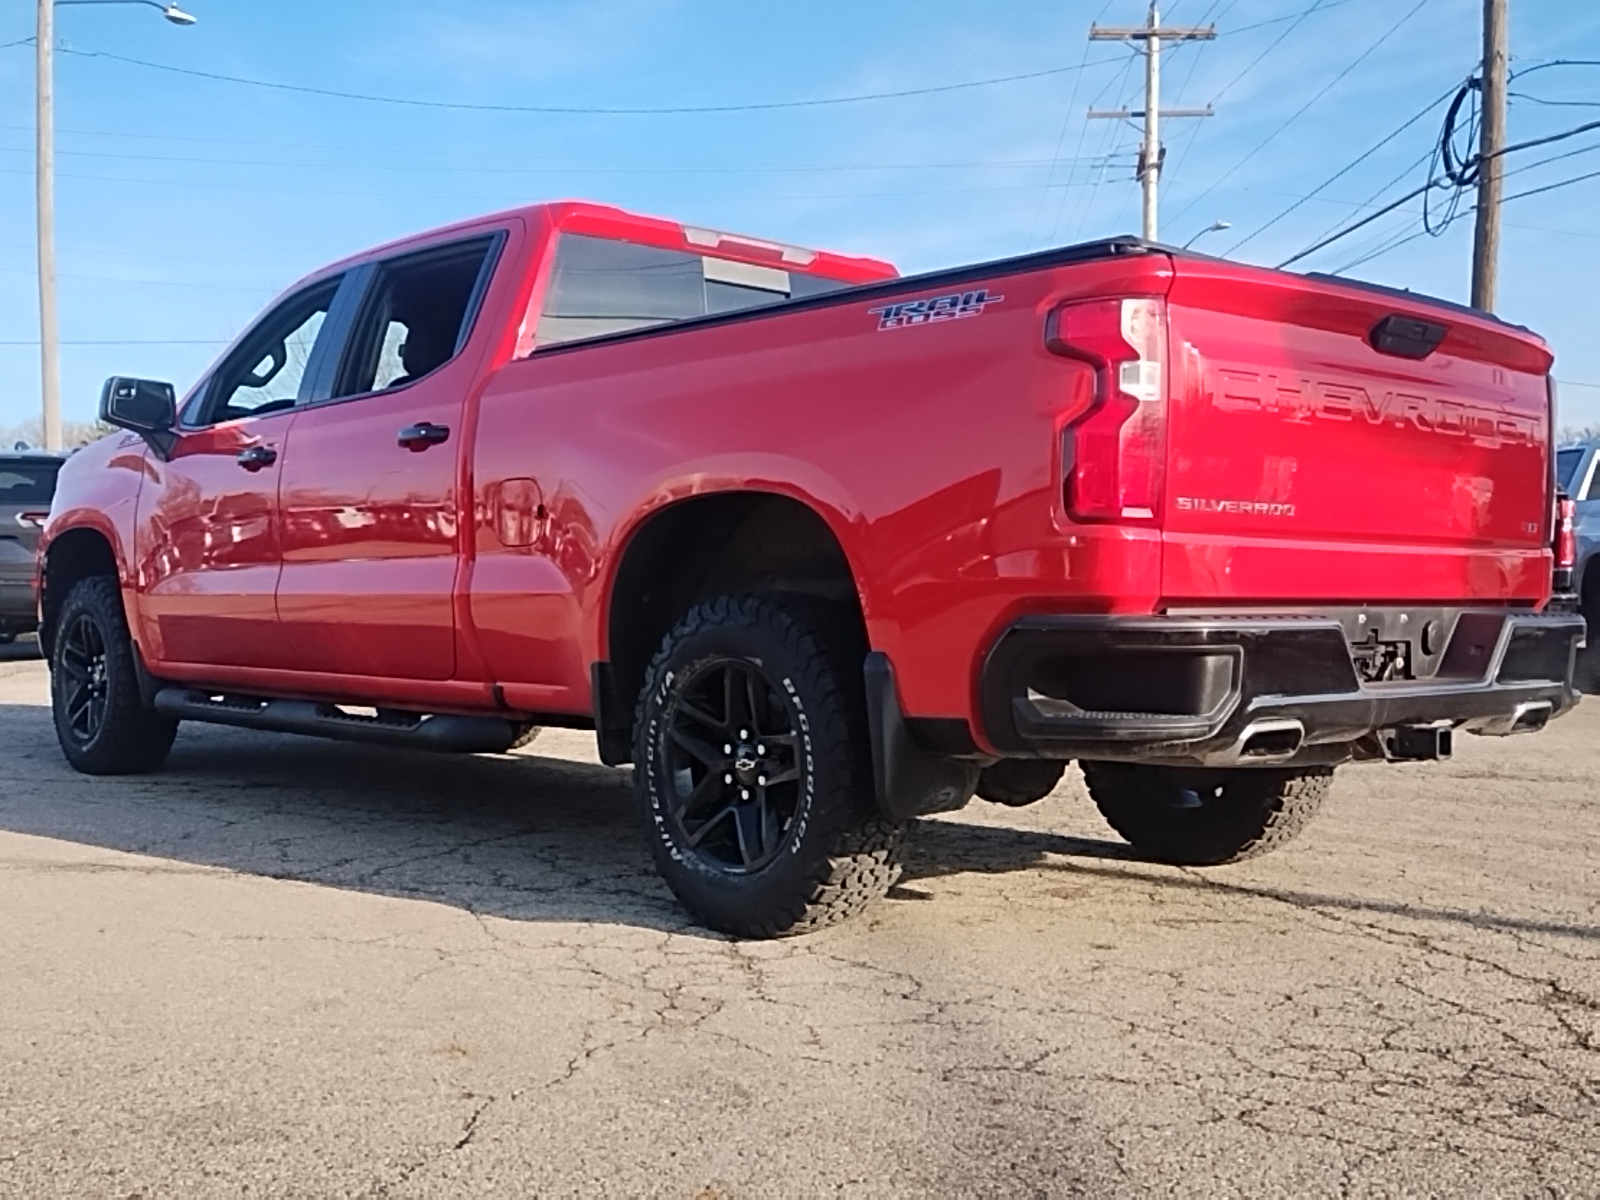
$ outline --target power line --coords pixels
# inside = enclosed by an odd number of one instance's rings
[[[1514,80],[1525,75],[1554,68],[1574,66],[1583,67],[1600,67],[1600,60],[1586,59],[1556,59],[1542,62],[1521,68],[1511,73],[1510,78]]]
[[[1285,30],[1242,70],[1212,97],[1213,105],[1264,61],[1308,18],[1329,5],[1329,0],[1317,0],[1310,7],[1292,16],[1292,24]]]
[[[1308,202],[1436,109],[1453,95],[1457,89],[1452,87],[1367,150],[1332,175],[1306,195],[1283,210],[1228,249],[1227,254],[1231,256],[1237,253],[1241,248]],[[1430,147],[1429,157],[1434,153]],[[1408,174],[1414,167],[1406,169]]]
[[[962,162],[811,165],[709,164],[690,166],[649,167],[548,165],[530,167],[338,162],[311,163],[298,161],[223,158],[198,155],[158,155],[112,151],[87,151],[57,150],[58,156],[67,157],[251,167],[311,167],[321,170],[399,171],[409,173],[549,174],[581,172],[591,174],[665,174],[674,175],[760,173],[838,173],[901,170],[1044,170],[1065,165],[1103,165],[1103,158],[1043,160],[1001,160]],[[34,153],[31,147],[0,147],[0,153]]]
[[[1359,221],[1329,234],[1278,265],[1284,268],[1347,236],[1419,196],[1428,196],[1436,188],[1455,188],[1455,197],[1440,229],[1434,231],[1425,199],[1422,217],[1425,228],[1430,232],[1440,232],[1456,219],[1460,191],[1475,182],[1484,161],[1500,158],[1511,153],[1556,143],[1600,129],[1600,121],[1589,122],[1555,133],[1503,146],[1488,155],[1470,155],[1458,161],[1451,151],[1456,119],[1463,103],[1474,87],[1474,81],[1470,79],[1459,88],[1445,119],[1445,123],[1430,159],[1436,156],[1444,162],[1443,177],[1435,178],[1432,166],[1426,183]],[[1519,167],[1516,171],[1526,170],[1571,155],[1559,155],[1547,160]],[[1563,183],[1522,193],[1529,195],[1567,185]]]
[[[1406,244],[1427,235],[1430,231],[1425,228],[1418,228],[1413,232],[1396,235],[1374,250],[1334,270],[1330,274],[1341,275]],[[1410,229],[1409,225],[1404,228]]]
[[[1072,90],[1067,102],[1055,149],[1055,156],[1030,227],[1025,247],[1032,248],[1036,231],[1049,199],[1049,185],[1054,182],[1057,167],[1065,160],[1061,157],[1072,121],[1077,94],[1083,78],[1082,68],[1087,62],[1092,43],[1085,41],[1080,71],[1074,75]],[[1097,22],[1109,9],[1114,0],[1105,0],[1105,4],[1092,20]],[[1069,167],[1069,182],[1071,177],[1071,171]]]
[[[1291,257],[1278,264],[1278,269],[1283,269],[1336,242],[1392,212],[1435,187],[1445,186],[1441,181],[1430,181],[1354,223],[1329,236],[1322,239]]]
[[[1135,55],[1129,55],[1121,75],[1111,85],[1120,107],[1128,107],[1140,84],[1134,70],[1139,60]],[[1103,168],[1094,180],[1089,193],[1080,209],[1072,237],[1075,241],[1082,233],[1088,222],[1094,200],[1100,188],[1106,181],[1106,172]],[[1106,133],[1101,143],[1102,153],[1108,152],[1116,140],[1120,126],[1120,122],[1106,121]],[[1133,193],[1130,189],[1118,203],[1112,223],[1113,227],[1120,225],[1122,214],[1132,202]],[[1069,195],[1064,192],[1058,210],[1064,213]]]
[[[1017,184],[959,188],[928,188],[911,190],[814,193],[763,193],[748,198],[754,200],[836,200],[897,198],[1034,191],[1038,184]],[[205,179],[182,181],[181,187],[305,196],[385,197],[393,193],[366,189],[303,188],[271,183],[232,183]],[[451,201],[476,201],[514,207],[528,203],[519,196],[502,193],[448,194],[408,192],[408,199],[433,199]],[[726,201],[728,193],[700,195],[644,196],[610,197],[610,203],[663,205],[696,202]],[[58,172],[56,177],[89,181],[165,187],[175,186],[173,180]],[[19,168],[0,168],[0,175],[31,176],[34,172]],[[1055,183],[1051,188],[1068,189],[1089,184]]]
[[[1183,179],[1183,169],[1200,135],[1203,124],[1197,122],[1192,125],[1180,151],[1173,172],[1173,177],[1179,180]],[[1189,69],[1179,90],[1180,96],[1188,92],[1202,57],[1204,46],[1198,46],[1190,61]],[[1236,7],[1239,0],[1231,0],[1217,13],[1213,24],[1222,20]],[[1212,4],[1199,19],[1198,24],[1207,24],[1221,0],[1213,0]],[[1252,26],[1245,26],[1240,30],[1226,31],[1230,34],[1253,28],[1258,28],[1262,23]],[[1275,18],[1271,23],[1292,18],[1292,14],[1287,17]],[[1334,3],[1343,3],[1349,0],[1333,0]],[[1194,43],[1181,43],[1186,47]],[[1320,4],[1326,0],[1315,0]],[[1210,103],[1215,104],[1216,96]]]
[[[251,285],[212,283],[174,279],[152,279],[90,274],[62,273],[59,278],[108,283],[119,283],[142,286],[161,286],[180,287],[188,289],[248,292],[256,294],[275,292],[280,285]],[[33,276],[34,268],[0,267],[0,272]]]
[[[170,346],[193,345],[229,345],[229,339],[111,339],[109,340],[63,340],[59,344],[63,346]],[[0,346],[35,346],[39,344],[38,339],[18,339],[14,340],[0,340]]]
[[[1102,168],[1088,181],[1089,193],[1084,197],[1079,213],[1079,220],[1073,236],[1081,230],[1096,196],[1105,179],[1106,169]],[[1108,91],[1121,88],[1130,75],[1135,61],[1130,55],[1123,64],[1121,73],[1113,76],[1090,101],[1090,109],[1103,98]],[[1065,215],[1069,192],[1063,190],[1046,242],[1054,241]],[[1102,156],[1108,152],[1116,133],[1115,126],[1108,123],[1100,143]],[[1091,122],[1084,120],[1074,155],[1081,156]]]
[[[1580,125],[1558,133],[1505,146],[1495,153],[1492,157],[1498,157],[1515,152],[1561,141],[1593,131],[1600,130],[1600,119]]]
[[[600,115],[627,116],[709,114],[792,109],[842,105],[953,92],[1062,75],[1118,60],[1111,59],[964,82],[882,92],[796,100],[684,106],[617,107],[515,105],[442,101],[361,93],[245,77],[176,66],[88,48],[63,47],[64,52],[82,57],[97,58],[173,74],[266,89],[363,102],[432,109],[554,115]]]
[[[1595,171],[1550,184],[1525,190],[1502,198],[1502,204],[1517,199],[1547,193],[1593,179],[1600,178],[1600,171]]]
[[[1591,180],[1600,178],[1600,171],[1594,171],[1553,183],[1517,192],[1503,197],[1501,201],[1502,205],[1518,199],[1546,193]],[[1425,235],[1434,232],[1425,227],[1391,242],[1345,266],[1338,269],[1332,274],[1340,274]],[[1446,226],[1453,221],[1476,211],[1476,204],[1453,216]],[[1543,165],[1546,163],[1536,163],[1520,169],[1524,170]],[[1590,149],[1600,149],[1600,147],[1594,147]],[[1384,215],[1380,213],[1374,216]]]
[[[1330,0],[1314,0],[1310,7],[1285,18],[1293,22],[1242,70],[1212,97],[1210,104],[1214,106],[1234,87],[1264,61],[1286,40],[1292,35],[1307,18],[1327,7],[1331,7]],[[1180,209],[1174,216],[1173,221],[1179,220],[1208,195],[1212,189],[1208,188]],[[1180,170],[1188,155],[1187,146],[1178,166]],[[1191,137],[1190,146],[1198,139],[1199,133],[1198,127]]]
[[[1428,4],[1430,0],[1418,0],[1412,8],[1341,71],[1224,174],[1219,182],[1225,181],[1243,167],[1377,50]],[[1180,217],[1195,206],[1215,189],[1217,183],[1198,194],[1179,214]],[[1314,6],[1306,15],[1317,10]],[[1290,33],[1298,25],[1291,26]]]
[[[1517,91],[1508,91],[1507,96],[1550,107],[1600,108],[1600,101],[1557,100],[1540,97]]]

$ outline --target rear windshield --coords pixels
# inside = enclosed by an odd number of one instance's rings
[[[845,282],[769,267],[583,235],[563,234],[559,242],[552,276],[537,326],[536,348],[759,306],[850,287]]]
[[[61,464],[54,462],[0,462],[0,506],[40,505],[47,508],[52,500],[57,475]]]
[[[1578,482],[1573,477],[1583,460],[1584,450],[1580,447],[1558,450],[1557,455],[1556,472],[1559,485],[1570,494],[1572,488]]]

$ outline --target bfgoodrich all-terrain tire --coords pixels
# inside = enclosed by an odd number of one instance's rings
[[[50,659],[52,707],[59,744],[69,763],[80,772],[93,775],[133,774],[153,770],[166,759],[176,734],[177,722],[147,709],[142,702],[134,660],[136,652],[128,629],[117,581],[107,577],[92,577],[78,582],[66,597],[56,626]]]
[[[1111,827],[1147,859],[1177,865],[1208,866],[1240,861],[1272,851],[1295,837],[1314,816],[1328,793],[1332,768],[1290,770],[1260,769],[1187,769],[1105,762],[1083,762],[1082,768],[1091,797]]]
[[[692,609],[667,636],[647,674],[635,730],[635,785],[643,823],[658,869],[679,899],[698,919],[717,930],[743,937],[775,937],[811,931],[852,916],[883,895],[899,876],[904,826],[880,817],[873,803],[860,634],[827,607],[807,600],[746,595],[714,599]]]

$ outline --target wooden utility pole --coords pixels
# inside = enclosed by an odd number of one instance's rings
[[[1142,237],[1150,242],[1158,239],[1159,184],[1163,155],[1159,132],[1160,118],[1205,117],[1212,115],[1212,108],[1163,110],[1160,106],[1160,51],[1162,41],[1210,40],[1216,37],[1215,26],[1181,28],[1160,26],[1157,0],[1151,0],[1146,26],[1140,27],[1111,27],[1091,26],[1090,40],[1143,41],[1146,58],[1145,87],[1145,106],[1142,111],[1130,110],[1089,111],[1089,119],[1144,119],[1144,136],[1139,158],[1138,175],[1143,187]]]
[[[37,11],[36,62],[36,228],[40,314],[40,348],[42,429],[46,449],[56,451],[64,446],[61,426],[55,241],[53,89],[54,0],[39,0]]]
[[[1501,152],[1506,143],[1508,52],[1508,0],[1484,0],[1483,57],[1481,80],[1481,127],[1479,176],[1471,292],[1471,306],[1484,311],[1493,311],[1496,300],[1503,172]]]

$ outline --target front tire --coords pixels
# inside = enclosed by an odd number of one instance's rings
[[[1107,762],[1083,762],[1082,767],[1090,795],[1111,827],[1147,859],[1174,865],[1209,866],[1246,860],[1274,850],[1297,836],[1317,812],[1328,793],[1333,769],[1189,769]]]
[[[68,594],[57,621],[50,659],[52,708],[58,743],[72,768],[89,775],[116,775],[149,772],[162,764],[173,745],[178,723],[143,706],[135,664],[136,650],[127,625],[117,581],[107,577],[93,577],[79,581]]]
[[[737,937],[770,938],[807,932],[844,920],[885,894],[898,878],[905,825],[883,819],[874,806],[862,667],[865,648],[851,624],[815,602],[747,595],[709,600],[690,611],[669,633],[648,672],[635,727],[635,787],[644,826],[659,871],[684,906],[708,926]]]

